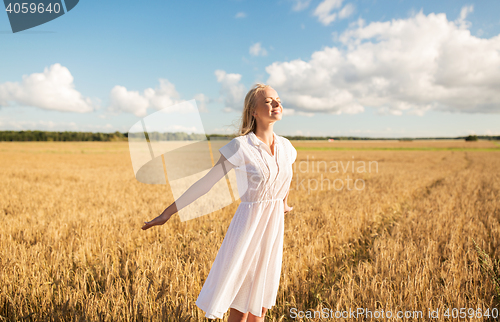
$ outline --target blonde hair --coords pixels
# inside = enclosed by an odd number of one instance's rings
[[[256,83],[253,87],[247,94],[244,101],[244,107],[242,115],[240,122],[239,130],[237,134],[239,136],[246,135],[251,131],[255,132],[257,124],[255,118],[252,114],[255,110],[257,99],[257,95],[262,92],[267,88],[270,88],[270,85],[260,83]]]

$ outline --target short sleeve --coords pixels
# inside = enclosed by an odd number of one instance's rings
[[[241,143],[240,142],[237,138],[233,138],[232,140],[225,145],[219,149],[219,152],[232,164],[236,167],[240,166],[243,162],[241,147]]]
[[[288,147],[288,152],[290,160],[292,164],[295,162],[297,156],[297,152],[293,145],[291,143],[287,138],[286,140]]]
[[[293,145],[291,145],[291,159],[292,163],[291,161],[292,165],[295,161],[297,156],[297,152],[295,148],[294,149]]]

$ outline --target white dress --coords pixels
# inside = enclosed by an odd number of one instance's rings
[[[261,316],[263,306],[268,309],[275,305],[280,280],[283,250],[284,222],[284,204],[283,200],[288,192],[293,174],[292,165],[296,158],[297,152],[289,140],[274,133],[274,157],[267,145],[260,140],[252,131],[246,135],[237,137],[218,150],[234,165],[241,202],[236,211],[211,269],[196,302],[197,306],[204,311],[209,319],[222,318],[229,308],[234,308],[243,313],[249,312],[256,316]]]

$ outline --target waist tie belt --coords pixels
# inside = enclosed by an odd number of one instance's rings
[[[257,203],[271,201],[283,201],[284,197],[283,199],[277,198],[279,199],[268,199],[264,200],[252,201],[243,201],[240,203]]]

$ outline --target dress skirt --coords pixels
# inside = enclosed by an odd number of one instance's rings
[[[254,202],[241,202],[234,215],[212,267],[196,302],[197,306],[206,312],[206,317],[210,319],[222,318],[229,308],[233,308],[243,313],[249,312],[256,316],[261,316],[263,307],[269,309],[275,305],[280,280],[283,251],[284,223],[284,206],[283,199],[270,199]]]

